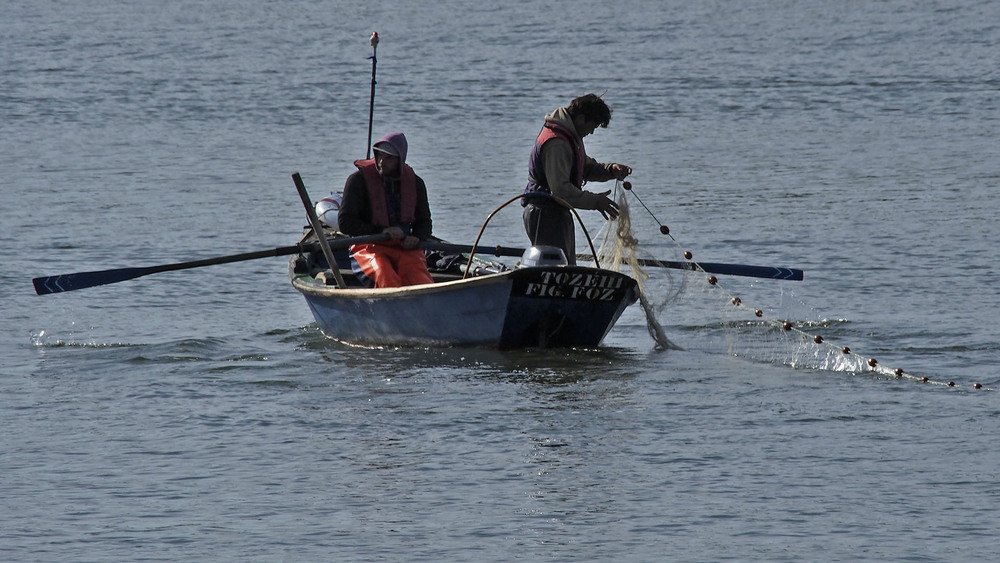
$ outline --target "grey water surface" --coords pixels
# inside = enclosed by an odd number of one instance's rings
[[[19,561],[990,561],[1000,559],[998,244],[1000,3],[986,1],[730,2],[352,2],[11,1],[0,22],[0,215],[2,336],[0,343],[0,560]],[[644,287],[677,350],[657,351],[640,307],[631,307],[600,350],[362,349],[326,340],[286,278],[286,259],[274,258],[153,275],[122,283],[45,296],[34,295],[32,277],[208,258],[293,244],[307,220],[289,175],[298,170],[315,200],[342,187],[355,159],[365,157],[372,76],[370,32],[379,31],[373,134],[404,130],[410,141],[409,161],[429,186],[436,235],[455,243],[472,243],[488,215],[524,187],[527,155],[543,115],[585,92],[602,94],[614,110],[611,125],[586,140],[592,156],[633,166],[630,216],[643,256],[672,259],[689,249],[698,260],[802,268],[801,283],[720,276],[720,288],[700,276],[652,269]],[[524,245],[517,204],[500,210],[484,232],[491,244]],[[734,313],[729,296],[765,313],[760,321]],[[841,345],[883,367],[844,364]],[[599,213],[582,212],[589,233],[602,230]]]

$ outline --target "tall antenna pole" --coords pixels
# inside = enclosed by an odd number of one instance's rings
[[[371,87],[368,130],[368,140],[366,154],[366,159],[371,159],[372,131],[376,80],[377,48],[379,41],[379,37],[377,32],[373,32],[370,39],[370,44],[373,50],[373,54],[370,58],[372,61],[372,70]]]

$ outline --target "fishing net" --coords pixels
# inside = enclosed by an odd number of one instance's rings
[[[645,206],[635,193],[618,182],[614,194],[620,215],[616,221],[607,221],[595,238],[599,241],[598,258],[602,267],[618,271],[625,265],[638,285],[640,303],[645,314],[647,327],[657,350],[697,349],[724,354],[756,362],[800,368],[851,373],[867,373],[894,379],[906,379],[938,385],[957,386],[954,382],[936,381],[884,365],[872,357],[864,356],[836,341],[849,336],[853,333],[847,320],[825,318],[800,300],[786,282],[773,279],[760,280],[747,277],[725,276],[725,284],[701,268],[650,211],[650,215],[670,241],[666,246],[658,242],[641,244],[633,231],[633,218],[630,213],[629,193]],[[681,257],[697,266],[692,270],[656,268],[655,279],[644,268],[645,261],[639,254],[653,250],[657,253]],[[670,325],[684,343],[683,347],[669,338],[658,317],[667,309],[671,317],[681,320]],[[982,389],[981,384],[973,383],[973,388]],[[646,232],[646,228],[640,225],[639,232]]]
[[[653,339],[658,350],[681,349],[668,338],[661,324],[656,317],[657,309],[661,309],[677,295],[683,292],[683,288],[677,288],[658,305],[651,303],[644,286],[650,276],[641,266],[637,255],[638,241],[633,233],[626,192],[616,187],[616,200],[619,210],[619,218],[615,221],[609,221],[598,236],[601,242],[597,257],[602,267],[620,272],[623,264],[627,265],[631,270],[633,278],[637,281],[639,300],[646,317],[647,330]]]

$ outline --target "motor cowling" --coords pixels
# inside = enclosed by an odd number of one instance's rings
[[[567,265],[568,261],[563,250],[553,246],[540,245],[528,248],[522,255],[520,262],[520,267],[538,267]]]

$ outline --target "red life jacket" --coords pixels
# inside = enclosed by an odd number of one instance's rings
[[[529,158],[529,179],[523,194],[522,205],[528,205],[529,197],[535,194],[551,194],[548,180],[545,176],[541,153],[545,143],[557,138],[565,140],[571,147],[573,155],[570,181],[581,190],[584,183],[584,171],[587,158],[583,141],[563,126],[555,122],[547,121],[537,137]]]
[[[570,180],[578,187],[582,187],[584,182],[584,171],[586,160],[586,153],[583,141],[563,126],[554,122],[546,122],[535,141],[540,155],[541,149],[547,141],[557,138],[565,140],[570,146],[573,152],[573,161],[572,174]]]
[[[391,226],[383,180],[376,167],[374,159],[354,161],[355,166],[362,172],[368,192],[371,214],[371,223],[376,226],[381,227]],[[401,163],[400,194],[400,222],[410,224],[415,220],[417,197],[415,174],[409,165]]]

